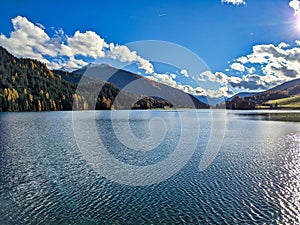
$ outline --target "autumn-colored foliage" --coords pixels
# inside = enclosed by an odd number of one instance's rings
[[[119,109],[142,108],[156,108],[160,107],[171,106],[171,104],[164,100],[141,96],[123,91],[111,84],[100,80],[89,78],[81,85],[80,93],[76,93],[78,82],[73,82],[73,78],[68,79],[72,75],[66,72],[51,71],[45,64],[33,59],[16,58],[0,46],[0,111],[37,111],[60,110],[76,110],[111,109],[115,108]],[[119,93],[123,93],[119,99],[118,104],[114,104],[116,97]],[[98,90],[99,85],[103,88],[95,94],[91,93],[91,90]],[[130,104],[136,99],[141,99],[135,104]],[[64,73],[66,79],[62,79],[62,73]]]

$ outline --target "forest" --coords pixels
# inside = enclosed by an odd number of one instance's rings
[[[58,72],[52,71],[43,63],[33,59],[15,57],[0,45],[0,111],[34,111],[69,110],[96,110],[125,109],[140,109],[161,108],[172,107],[172,104],[165,100],[149,96],[143,96],[123,91],[117,87],[110,83],[104,83],[104,81],[98,80],[91,78],[81,84],[80,93],[76,92],[78,84],[64,79]],[[89,92],[99,87],[101,88],[96,96],[91,96]],[[117,101],[115,102],[118,95]]]

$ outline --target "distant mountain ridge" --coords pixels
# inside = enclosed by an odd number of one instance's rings
[[[262,92],[240,92],[226,99],[228,100],[229,100],[229,101],[238,96],[243,98],[248,97],[259,94],[260,93]]]
[[[280,108],[276,102],[276,99],[280,99],[289,98],[300,94],[300,79],[296,79],[289,81],[263,92],[258,93],[253,95],[244,97],[238,96],[238,95],[226,101],[226,108],[231,109],[239,109],[272,108]],[[274,105],[269,102],[275,103]],[[297,108],[295,105],[295,109]]]
[[[71,73],[73,78],[75,78],[79,75],[80,76],[86,75],[83,77],[90,76],[96,78],[100,80],[104,80],[115,85],[121,89],[129,92],[138,94],[148,96],[156,97],[165,99],[174,105],[174,107],[183,108],[209,108],[209,105],[199,100],[195,97],[180,90],[166,85],[146,78],[140,75],[124,70],[115,68],[109,65],[105,64],[93,64],[84,67]]]
[[[268,90],[269,92],[282,91],[289,91],[289,94],[295,93],[299,93],[300,91],[300,78],[296,79],[295,79],[284,83],[280,85],[274,87]],[[299,87],[299,91],[298,89]]]

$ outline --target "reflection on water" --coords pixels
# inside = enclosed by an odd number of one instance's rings
[[[72,112],[15,113],[0,113],[0,224],[297,224],[300,208],[300,127],[298,123],[278,121],[253,120],[230,113],[227,118],[226,134],[221,150],[213,163],[203,172],[199,171],[198,166],[210,134],[210,111],[199,111],[200,125],[200,136],[196,151],[189,162],[174,176],[160,183],[147,186],[136,187],[119,184],[108,180],[95,172],[82,155],[75,142],[72,127]],[[158,117],[171,113],[170,122],[174,125],[167,131],[165,141],[153,152],[124,151],[119,147],[123,144],[115,140],[116,135],[109,124],[110,111],[95,113],[99,134],[103,134],[105,144],[110,146],[109,151],[122,161],[137,165],[144,165],[140,160],[137,164],[136,159],[144,159],[145,164],[152,164],[168,156],[180,133],[177,129],[174,112],[162,111],[144,111],[147,116],[133,115],[132,120],[137,135],[143,136],[142,131],[149,132],[146,122],[147,118]],[[120,119],[120,125],[124,122]]]
[[[264,120],[277,121],[296,122],[300,122],[300,111],[282,111],[272,110],[268,110],[260,111],[262,110],[258,110],[256,111],[241,111],[232,113],[232,114],[241,116],[242,117],[255,120]]]

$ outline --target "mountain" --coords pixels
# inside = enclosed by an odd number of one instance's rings
[[[289,81],[282,84],[274,87],[268,90],[269,92],[284,91],[288,91],[290,96],[291,95],[294,93],[299,93],[300,91],[300,79],[295,79],[290,81]]]
[[[277,109],[282,108],[297,109],[299,108],[298,103],[298,95],[300,95],[300,79],[296,79],[284,83],[270,89],[266,91],[255,94],[251,96],[245,97],[236,96],[230,100],[226,101],[226,108],[231,109],[256,109],[275,108]],[[286,103],[290,107],[285,107],[284,105],[279,103]]]
[[[300,109],[300,94],[299,94],[291,97],[278,99],[274,100],[267,101],[266,104],[271,105],[275,108],[290,109]]]
[[[209,105],[199,100],[195,97],[180,90],[146,78],[142,76],[120,69],[115,68],[106,64],[96,65],[98,64],[92,64],[84,67],[71,73],[70,77],[64,79],[71,79],[76,80],[78,75],[85,77],[92,77],[101,80],[107,81],[115,85],[121,89],[129,92],[134,93],[141,95],[164,99],[171,103],[174,107],[183,108],[208,108]]]
[[[227,99],[228,101],[229,99],[229,101],[238,96],[242,98],[254,96],[253,95],[259,94],[261,92],[240,92],[236,94]]]
[[[138,109],[171,107],[172,105],[166,100],[131,93],[121,90],[113,84],[98,80],[91,77],[86,78],[85,82],[81,86],[81,90],[80,94],[76,92],[80,76],[78,78],[73,74],[66,72],[51,71],[45,64],[33,59],[16,58],[0,45],[0,111],[45,111],[49,110],[96,109],[112,109],[116,96],[120,96],[118,104],[118,109],[124,109],[133,108]],[[90,91],[100,86],[102,87],[96,95],[91,95]]]

